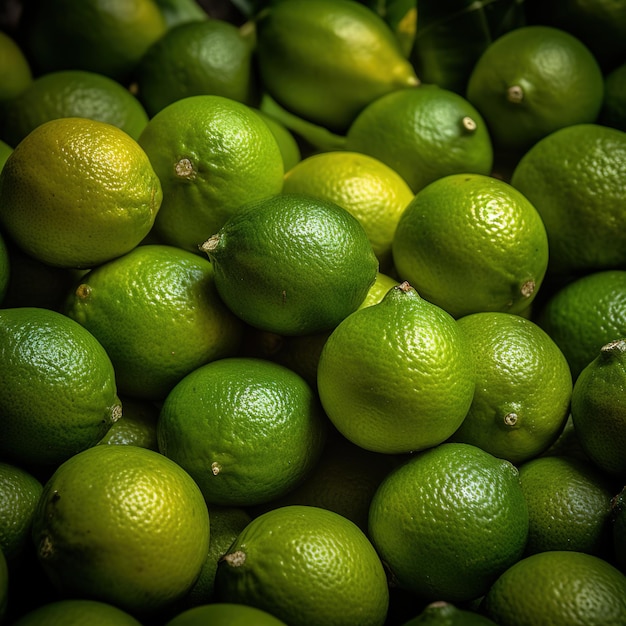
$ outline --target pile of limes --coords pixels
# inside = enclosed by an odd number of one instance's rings
[[[17,0],[0,5],[0,626],[280,626],[626,626],[626,0],[448,0]]]

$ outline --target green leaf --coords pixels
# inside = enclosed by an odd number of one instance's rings
[[[415,41],[410,58],[421,81],[437,85],[464,95],[469,76],[477,60],[489,44],[503,34],[525,24],[523,0],[427,0],[417,0],[418,17]]]

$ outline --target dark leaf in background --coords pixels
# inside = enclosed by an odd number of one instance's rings
[[[417,31],[411,56],[411,60],[421,81],[425,83],[435,84],[464,95],[469,75],[479,57],[489,44],[504,33],[525,24],[524,7],[524,0],[417,0]]]

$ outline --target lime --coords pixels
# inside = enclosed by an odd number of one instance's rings
[[[63,267],[88,268],[124,254],[139,244],[151,229],[162,200],[161,184],[145,152],[127,133],[108,123],[77,117],[50,120],[34,129],[11,153],[0,175],[0,223],[10,237],[28,254],[47,264]]]
[[[224,305],[218,294],[214,283],[213,268],[207,259],[188,251],[172,246],[150,244],[137,247],[124,255],[97,267],[82,277],[67,299],[64,312],[91,332],[105,347],[115,368],[118,392],[133,397],[160,400],[187,374],[205,363],[235,354],[241,341],[242,324]]]
[[[548,238],[540,215],[531,203],[516,189],[507,183],[492,177],[478,174],[455,174],[438,179],[419,191],[400,217],[392,243],[392,252],[396,270],[402,279],[409,281],[421,296],[439,306],[455,317],[486,311],[522,312],[532,303],[543,281],[548,265]]]
[[[522,488],[529,510],[529,533],[525,554],[555,550],[569,550],[588,553],[605,558],[609,541],[608,524],[611,512],[612,482],[591,463],[568,457],[551,456],[533,459],[521,465],[519,469]]]
[[[589,49],[577,38],[562,30],[546,26],[532,25],[514,29],[499,37],[487,47],[476,63],[468,80],[466,97],[481,113],[486,121],[495,146],[502,150],[522,154],[540,139],[561,128],[577,124],[595,122],[602,104],[604,81],[601,69]]]
[[[589,554],[570,551],[548,551],[529,556],[517,562],[504,572],[488,591],[482,603],[482,610],[498,624],[513,626],[548,623],[554,626],[618,626],[626,622],[626,577],[606,561]]]
[[[148,121],[148,115],[139,100],[127,89],[113,79],[98,73],[79,70],[67,70],[46,73],[35,78],[25,90],[4,105],[2,118],[0,120],[0,134],[10,145],[15,146],[39,125],[50,120],[67,117],[82,117],[112,124],[129,134],[133,139],[137,139]]]
[[[398,42],[388,24],[373,11],[351,0],[292,0],[272,3],[255,18],[259,70],[263,88],[289,111],[307,120],[340,133],[344,132],[363,107],[382,95],[403,87],[415,86],[419,83],[412,66],[402,53]]]
[[[117,396],[114,369],[106,351],[93,335],[76,322],[61,314],[47,309],[24,307],[0,310],[0,368],[4,373],[0,385],[0,407],[3,435],[0,441],[0,455],[19,464],[54,466],[80,451],[96,444],[121,415],[121,405]]]
[[[26,613],[13,622],[13,626],[79,626],[87,623],[91,626],[140,626],[140,622],[129,613],[109,603],[94,600],[82,599],[64,599],[47,603]]]
[[[571,400],[571,414],[580,444],[593,463],[605,472],[622,480],[626,479],[626,458],[623,453],[626,442],[626,396],[624,392],[626,384],[626,340],[620,338],[606,344],[600,349],[599,353],[582,371],[575,382]]]
[[[284,193],[242,207],[212,236],[201,247],[213,264],[217,290],[228,307],[239,317],[253,327],[285,335],[303,335],[331,329],[360,306],[376,277],[378,262],[362,225],[353,215],[335,203],[305,195]]]
[[[353,443],[374,452],[405,453],[435,446],[450,437],[462,422],[470,406],[474,392],[474,374],[470,351],[461,330],[454,319],[441,308],[421,298],[407,282],[391,289],[378,304],[362,308],[347,317],[333,331],[322,349],[318,367],[318,391],[323,406],[329,418],[340,432]]]
[[[626,174],[626,132],[596,124],[578,124],[558,130],[543,138],[525,153],[512,173],[511,184],[527,197],[540,214],[547,232],[550,252],[549,271],[553,273],[587,273],[597,270],[618,268],[624,265],[626,258],[626,229],[620,228],[626,218],[623,209],[623,181]]]
[[[58,70],[79,69],[97,72],[124,82],[129,80],[137,64],[150,45],[167,32],[166,21],[157,3],[153,0],[126,0],[122,2],[102,2],[98,0],[56,0],[52,3],[45,0],[35,0],[25,8],[23,19],[25,50],[38,74]]]
[[[15,40],[5,32],[0,31],[0,102],[9,101],[17,96],[29,86],[33,78],[29,61],[21,48]]]
[[[389,598],[387,582],[382,563],[367,536],[353,523],[337,513],[316,507],[293,505],[274,509],[252,520],[240,534],[218,566],[216,581],[219,597],[226,602],[233,602],[257,607],[294,626],[309,624],[324,624],[328,626],[383,626],[386,617]]]
[[[203,626],[207,624],[214,626],[286,626],[286,624],[269,613],[260,609],[242,604],[217,602],[188,609],[166,622],[165,626]]]
[[[219,95],[200,95],[181,99],[167,106],[151,118],[139,139],[139,143],[147,153],[163,187],[163,201],[155,223],[155,233],[162,242],[197,252],[200,244],[220,229],[225,222],[245,204],[258,201],[281,192],[284,172],[281,152],[273,135],[267,126],[254,111],[244,104]]]
[[[39,479],[29,472],[16,465],[0,462],[0,550],[9,562],[15,561],[21,557],[26,546],[30,544],[31,523],[35,509],[43,488]]]
[[[104,437],[99,441],[97,445],[134,445],[158,451],[156,428],[159,410],[158,404],[147,401],[125,396],[121,399],[123,406],[123,415],[111,427]]]
[[[162,406],[157,425],[159,450],[186,470],[198,484],[208,504],[248,506],[277,498],[296,486],[312,470],[322,450],[326,431],[325,417],[314,392],[300,376],[281,365],[259,359],[236,357],[217,360],[196,369],[181,380],[167,396]]]
[[[186,97],[207,94],[219,95],[252,105],[256,89],[252,58],[255,41],[241,29],[229,22],[219,19],[188,21],[170,28],[163,36],[153,43],[142,58],[136,70],[138,96],[151,118],[168,104]]]
[[[347,131],[346,149],[370,155],[378,159],[399,173],[415,193],[434,180],[450,174],[465,173],[490,174],[493,163],[493,153],[491,139],[484,121],[477,109],[461,95],[434,85],[422,85],[418,88],[397,90],[374,100],[360,112]]]
[[[331,151],[312,155],[301,161],[286,173],[283,188],[283,193],[303,193],[325,200],[334,202],[345,209],[358,219],[365,230],[382,271],[389,271],[392,266],[391,245],[398,221],[402,213],[414,196],[408,185],[399,174],[377,159],[364,154],[346,151]]]
[[[198,486],[182,468],[159,453],[136,446],[95,446],[70,458],[59,466],[46,483],[33,518],[33,536],[40,564],[61,595],[108,602],[135,615],[153,616],[187,593],[197,578],[207,553],[209,542],[209,517],[206,505]]]
[[[471,445],[460,443],[445,443],[414,456],[388,475],[381,483],[372,499],[369,516],[369,535],[381,558],[387,564],[393,583],[429,601],[438,599],[450,602],[463,602],[477,599],[487,592],[493,582],[522,556],[528,532],[528,512],[517,470],[512,464]]]
[[[603,345],[618,338],[626,337],[626,271],[620,270],[596,271],[573,280],[550,292],[542,307],[537,311],[536,321],[552,338],[564,354],[570,366],[574,380],[597,355]]]
[[[450,439],[479,446],[494,455],[518,464],[534,457],[547,450],[556,440],[562,431],[568,416],[572,391],[572,379],[567,361],[556,344],[540,327],[530,320],[510,313],[483,312],[465,316],[458,320],[458,324],[466,339],[474,364],[476,390],[469,410],[461,425]]]
[[[599,123],[622,131],[626,131],[626,62],[619,66],[605,76],[605,84],[603,105],[598,120]]]

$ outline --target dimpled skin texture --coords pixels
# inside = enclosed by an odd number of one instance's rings
[[[485,593],[498,576],[521,557],[528,532],[528,514],[517,471],[513,465],[468,444],[445,443],[412,458],[385,478],[372,499],[369,518],[369,535],[381,558],[387,565],[396,584],[426,599],[459,602],[478,598]]]
[[[318,367],[318,386],[321,402],[328,416],[340,432],[354,443],[375,452],[400,453],[421,450],[444,441],[457,429],[469,409],[474,390],[474,374],[469,351],[454,319],[445,311],[421,298],[414,289],[406,284],[390,290],[379,304],[361,309],[344,320],[331,334],[322,351]]]
[[[370,103],[354,121],[347,132],[346,149],[367,154],[377,158],[399,173],[404,178],[415,193],[438,178],[455,173],[475,173],[489,175],[493,164],[493,152],[490,138],[485,122],[477,109],[460,95],[433,85],[422,85],[416,89],[397,90]],[[470,130],[464,124],[470,124]]]
[[[555,131],[541,140],[525,153],[513,171],[510,183],[524,194],[536,208],[544,222],[548,237],[550,254],[549,271],[556,273],[580,272],[587,273],[599,270],[617,269],[626,262],[626,214],[623,201],[623,182],[626,177],[626,132],[596,124],[578,124]]]
[[[560,551],[550,551],[532,555],[516,563],[497,580],[488,592],[481,605],[481,610],[501,626],[533,626],[540,623],[558,626],[622,626],[626,621],[626,577],[607,562],[594,556],[578,552]]]
[[[533,459],[520,466],[520,480],[529,509],[530,522],[526,554],[554,550],[571,550],[603,556],[602,549],[606,548],[608,518],[611,511],[612,483],[591,464],[578,459],[554,456]]]
[[[7,160],[0,176],[0,222],[6,231],[24,251],[42,262],[55,266],[77,268],[90,268],[129,251],[141,242],[151,229],[162,200],[161,184],[144,151],[127,133],[109,123],[73,117],[52,120],[37,127],[15,149]]]
[[[157,426],[159,450],[186,469],[196,481],[210,504],[245,506],[271,500],[294,488],[314,466],[321,452],[326,433],[325,417],[312,390],[301,377],[281,365],[259,359],[237,357],[217,360],[193,371],[177,384],[163,404]]]
[[[467,339],[474,362],[476,374],[476,389],[472,403],[467,415],[451,439],[479,446],[492,454],[518,464],[536,456],[547,449],[559,437],[568,416],[572,387],[571,374],[566,360],[558,347],[544,331],[532,321],[510,313],[482,312],[463,317],[457,321]]]
[[[443,308],[456,317],[480,311],[499,311],[520,312],[532,302],[543,280],[548,264],[548,239],[540,216],[530,202],[517,190],[505,182],[484,175],[456,174],[435,181],[417,194],[400,218],[392,245],[393,255],[397,271],[403,280],[408,280],[423,297]]]
[[[163,399],[179,380],[196,368],[215,359],[234,355],[239,345],[242,333],[242,324],[224,305],[217,293],[214,283],[212,266],[205,257],[172,246],[156,245],[143,245],[122,256],[92,270],[81,278],[78,285],[66,300],[64,312],[91,332],[105,347],[114,365],[119,393],[138,398]]]
[[[198,95],[181,99],[168,105],[151,118],[138,141],[146,152],[163,186],[163,201],[155,222],[155,232],[162,242],[197,252],[200,244],[219,230],[227,220],[244,205],[282,192],[284,170],[281,153],[276,140],[267,126],[254,111],[242,103],[217,95]]]
[[[550,336],[559,347],[568,361],[574,381],[580,373],[598,354],[603,345],[618,338],[626,336],[626,270],[608,270],[590,273],[566,284],[558,290],[552,293],[537,312],[536,321]]]
[[[179,466],[157,452],[134,446],[95,446],[70,458],[58,468],[46,484],[33,519],[33,537],[42,568],[63,594],[103,600],[135,614],[149,615],[167,606],[187,592],[195,580],[207,555],[209,543],[209,514],[200,490],[188,474]]]
[[[359,307],[376,278],[378,262],[363,227],[348,211],[331,202],[299,194],[281,194],[248,206],[233,216],[214,237],[203,245],[214,267],[215,281],[219,294],[232,311],[255,328],[287,335],[304,335],[330,329]]]
[[[292,505],[272,510],[254,519],[241,533],[219,565],[216,582],[220,597],[227,602],[240,602],[266,610],[292,626],[382,626],[386,617],[389,599],[385,571],[372,545],[365,534],[353,523],[337,513],[315,507]]]
[[[74,321],[57,312],[36,308],[13,308],[0,311],[0,369],[3,373],[0,383],[0,411],[3,431],[0,440],[0,453],[6,458],[34,465],[55,465],[99,441],[119,416],[120,406],[117,396],[114,369],[102,345],[86,330]]]
[[[264,87],[278,102],[298,116],[335,131],[343,133],[360,110],[370,102],[395,89],[418,85],[413,67],[403,55],[392,31],[378,15],[357,3],[340,0],[297,0],[286,3],[274,3],[256,20],[258,65]]]

